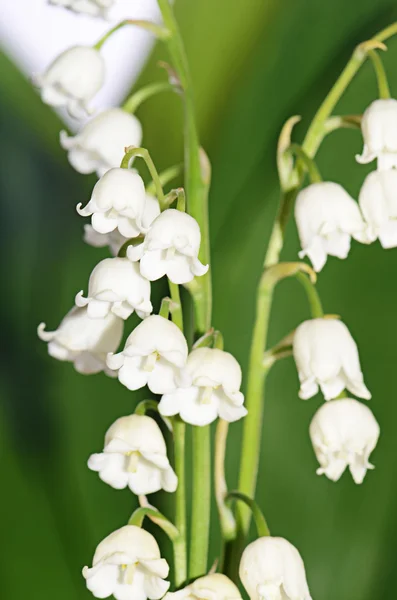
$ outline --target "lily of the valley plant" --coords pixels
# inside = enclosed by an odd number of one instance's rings
[[[90,111],[90,102],[103,83],[105,75],[100,48],[122,26],[140,26],[156,35],[169,48],[171,82],[152,85],[132,95],[124,104],[93,115],[73,138],[61,131],[61,144],[68,152],[69,163],[80,173],[96,172],[99,178],[90,196],[76,206],[84,227],[84,242],[96,247],[109,247],[109,257],[100,261],[82,283],[73,306],[54,331],[47,331],[43,322],[37,330],[52,357],[71,362],[79,373],[90,374],[103,372],[132,392],[147,387],[148,400],[135,404],[135,411],[109,423],[102,447],[94,448],[87,467],[114,489],[130,489],[140,506],[98,545],[90,565],[82,569],[87,587],[97,599],[113,596],[118,600],[240,600],[240,583],[252,600],[311,600],[304,563],[297,547],[282,537],[272,536],[255,498],[259,464],[266,374],[277,360],[293,355],[297,369],[296,396],[308,401],[320,392],[325,400],[302,435],[309,434],[319,466],[317,472],[336,482],[348,468],[356,484],[361,484],[372,465],[369,460],[379,438],[379,426],[367,402],[371,398],[359,353],[359,338],[340,317],[325,314],[315,285],[317,275],[333,257],[347,259],[352,243],[370,244],[378,239],[385,249],[397,245],[397,101],[390,98],[386,75],[379,54],[386,40],[397,32],[397,23],[357,47],[343,73],[319,108],[300,145],[290,140],[298,117],[291,117],[281,130],[277,153],[281,193],[280,205],[258,278],[257,309],[247,374],[223,345],[222,333],[213,328],[209,230],[207,203],[210,180],[210,164],[198,141],[191,81],[181,36],[169,0],[159,0],[163,23],[123,21],[94,45],[67,49],[35,80],[44,101],[53,106],[64,106],[77,117]],[[184,186],[165,190],[181,170],[172,166],[160,176],[147,148],[141,147],[142,127],[133,113],[140,102],[161,89],[176,89],[175,101],[184,103],[185,125]],[[345,126],[362,130],[364,152],[356,159],[361,163],[374,162],[375,169],[365,179],[357,202],[338,181],[323,181],[313,159],[326,134]],[[267,337],[273,288],[285,277],[294,277],[306,291],[312,315],[273,348],[268,348]],[[344,117],[334,113],[338,101],[367,57],[373,62],[380,94],[361,116]],[[243,419],[238,490],[229,492],[224,469],[229,423]],[[213,567],[208,562],[212,463],[215,475],[214,490],[224,547]],[[300,258],[311,262],[280,262],[287,214],[294,213],[301,244]],[[113,8],[114,0],[51,0],[52,4],[100,18]],[[143,528],[147,517],[169,536],[175,552],[171,570],[154,536]],[[156,492],[165,493],[173,499],[174,511],[165,517],[145,496]],[[159,278],[168,281],[169,294],[158,308],[151,303],[151,288]],[[185,431],[192,433],[192,465],[186,465]],[[248,543],[251,512],[256,520],[258,538]],[[194,330],[184,312],[187,302],[194,305]],[[144,161],[152,179],[146,189],[141,174]],[[187,289],[186,304],[181,303],[180,285]],[[211,427],[217,428],[213,453],[211,449]],[[187,526],[186,514],[191,514],[191,527]],[[187,509],[186,498],[191,498],[192,507]],[[132,313],[137,326],[129,325]],[[124,330],[128,336],[121,346]]]

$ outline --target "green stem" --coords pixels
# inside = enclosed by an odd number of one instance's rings
[[[178,530],[173,523],[172,523],[163,515],[157,509],[150,507],[141,507],[136,509],[128,521],[128,525],[133,525],[138,527],[142,526],[144,518],[147,517],[157,524],[168,536],[173,542],[175,545],[175,540],[177,540],[179,536]]]
[[[106,41],[116,32],[122,28],[126,26],[131,25],[136,26],[145,30],[154,35],[159,39],[165,40],[169,38],[170,33],[167,29],[153,22],[142,20],[135,20],[129,19],[121,22],[117,24],[105,33],[98,41],[93,47],[99,51]]]
[[[214,479],[215,495],[220,521],[222,539],[222,543],[227,542],[235,538],[236,532],[236,523],[231,509],[226,503],[226,498],[228,494],[225,472],[225,460],[229,423],[222,419],[218,419],[216,430],[215,441]]]
[[[137,156],[142,158],[145,162],[155,185],[157,197],[161,206],[164,201],[164,193],[162,187],[160,178],[156,168],[152,159],[147,149],[139,147],[129,146],[131,147],[126,148],[126,152],[123,158],[120,166],[123,168],[128,169],[130,165],[132,159]]]
[[[162,300],[159,311],[159,316],[164,317],[162,318],[168,319],[170,311],[171,304],[171,300],[168,296],[162,299]]]
[[[186,476],[185,453],[186,424],[177,415],[173,420],[174,455],[175,459],[175,471],[178,477],[178,485],[175,495],[175,521],[179,534],[178,538],[174,541],[174,554],[175,586],[179,588],[187,579],[187,549],[186,504]],[[183,331],[183,314],[179,290],[179,286],[168,280],[171,299],[171,313],[173,322]]]
[[[141,401],[135,408],[134,414],[139,415],[146,415],[147,411],[152,411],[158,413],[158,402],[155,400],[149,399]]]
[[[208,208],[208,193],[210,181],[210,170],[208,160],[200,148],[199,139],[196,125],[192,85],[183,42],[169,0],[158,0],[164,24],[171,34],[167,42],[168,48],[183,92],[185,133],[185,186],[188,202],[188,211],[199,224],[202,238],[199,257],[204,264],[210,264],[210,250]],[[189,575],[193,577],[205,574],[207,566],[211,501],[211,482],[210,427],[193,427],[193,465],[192,518]],[[195,280],[194,285],[189,287],[194,303],[196,319],[196,331],[202,334],[210,330],[212,314],[212,288],[210,271],[207,274]]]
[[[204,168],[206,164],[200,148],[199,139],[196,125],[192,85],[183,42],[169,0],[159,0],[158,2],[165,27],[170,31],[170,36],[166,42],[183,91],[185,119],[185,185],[188,202],[188,211],[197,221],[200,227],[202,239],[199,256],[200,260],[206,265],[210,262],[210,248],[208,210],[208,199],[209,177],[205,174],[210,172]],[[203,276],[199,278],[192,294],[194,299],[196,318],[196,326],[199,333],[203,333],[209,329],[211,324],[212,296],[211,276],[209,272]]]
[[[265,537],[270,536],[270,532],[265,518],[257,503],[251,498],[240,492],[236,491],[231,491],[227,496],[228,499],[233,499],[242,501],[251,511],[253,515],[257,529],[258,537]]]
[[[310,307],[312,318],[322,318],[324,315],[324,313],[322,305],[321,300],[316,287],[305,273],[301,272],[296,273],[296,277],[303,287],[307,295]]]
[[[302,147],[297,144],[291,144],[287,151],[296,156],[304,165],[310,177],[311,183],[317,183],[322,181],[321,175],[314,160],[306,154]]]
[[[207,567],[210,523],[211,491],[211,457],[210,426],[206,426],[200,427],[192,427],[193,447],[192,517],[190,547],[189,578],[193,578],[201,576],[207,573]]]
[[[382,61],[378,53],[374,50],[370,50],[368,55],[371,60],[376,75],[378,87],[379,95],[379,99],[389,99],[391,96],[387,77],[385,69]]]
[[[122,107],[124,111],[134,114],[141,104],[151,97],[165,91],[171,91],[175,92],[175,88],[170,83],[166,82],[155,82],[157,83],[150,84],[140,89],[131,95],[125,102]]]
[[[180,163],[179,165],[175,165],[163,171],[159,175],[159,179],[162,187],[166,186],[170,182],[181,174],[183,167]],[[148,194],[154,195],[156,191],[156,187],[153,181],[147,185],[146,190]]]

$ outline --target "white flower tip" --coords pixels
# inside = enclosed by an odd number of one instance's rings
[[[38,337],[42,340],[47,342],[52,340],[55,336],[55,332],[45,332],[46,324],[43,322],[38,325],[37,332]]]
[[[82,208],[82,203],[78,203],[76,206],[76,210],[79,215],[83,217],[86,217],[92,215],[92,212],[88,209],[88,205],[84,208]]]
[[[356,161],[360,164],[367,164],[371,162],[375,159],[375,156],[372,155],[367,153],[364,148],[363,154],[362,152],[361,156],[360,154],[356,154],[355,157]]]
[[[82,289],[81,291],[76,294],[75,299],[75,305],[81,308],[87,306],[88,302],[89,304],[89,299],[84,297],[83,294],[84,293]]]
[[[128,246],[126,253],[127,257],[131,262],[135,262],[139,261],[142,257],[143,253],[143,247],[144,247],[143,243],[135,246],[133,245]]]

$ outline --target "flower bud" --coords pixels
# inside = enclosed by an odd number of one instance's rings
[[[163,580],[168,576],[169,568],[167,561],[161,558],[159,547],[154,537],[144,529],[131,525],[127,525],[117,530],[105,538],[98,546],[94,555],[92,568],[84,567],[83,572],[87,587],[96,598],[106,598],[113,595],[116,600],[126,600],[132,598],[138,598],[142,600],[160,600],[168,590],[170,583]]]
[[[114,375],[106,366],[106,357],[109,352],[114,352],[119,346],[123,333],[123,320],[110,313],[102,319],[91,319],[87,314],[87,309],[73,307],[62,320],[57,330],[51,332],[45,331],[45,324],[41,323],[38,328],[38,336],[48,343],[48,353],[57,360],[72,362],[79,373],[88,374],[97,373],[104,370],[107,374]]]
[[[308,399],[315,395],[320,387],[326,401],[336,398],[345,388],[358,397],[370,399],[371,395],[364,383],[357,346],[348,329],[342,322],[336,319],[319,318],[306,321],[299,325],[294,335],[293,344],[293,353],[296,364],[301,385],[299,395],[303,399]]]
[[[362,483],[368,469],[375,468],[369,462],[369,456],[376,446],[380,432],[379,426],[372,412],[368,407],[354,399],[344,398],[323,404],[314,416],[310,425],[310,435],[314,450],[321,467],[317,470],[317,474],[325,474],[331,481],[337,481],[348,466],[356,484]]]
[[[110,369],[117,370],[119,381],[129,389],[134,390],[139,389],[147,385],[153,393],[160,394],[170,392],[176,388],[175,379],[181,368],[185,366],[188,352],[187,342],[181,330],[172,322],[158,315],[152,315],[143,321],[135,328],[127,339],[124,350],[117,354],[108,354],[107,364]]]
[[[142,178],[134,171],[122,168],[113,168],[106,172],[94,187],[90,201],[85,208],[81,208],[81,204],[77,204],[77,211],[82,217],[92,216],[91,223],[95,231],[102,234],[107,234],[117,229],[126,238],[137,237],[143,230],[142,220],[144,212],[146,199],[145,188]]]
[[[196,276],[204,275],[208,270],[208,265],[204,266],[198,259],[201,237],[200,229],[196,220],[186,213],[173,209],[167,209],[154,220],[142,244],[135,246],[130,246],[127,251],[128,258],[134,262],[140,260],[140,273],[149,280],[154,281],[166,275],[173,283],[180,284],[188,283]]]
[[[218,349],[200,348],[191,352],[187,360],[186,366],[177,379],[178,388],[162,396],[159,406],[159,412],[164,416],[173,416],[177,414],[186,422],[194,425],[203,426],[213,422],[218,416],[229,422],[235,421],[245,416],[248,410],[243,406],[244,396],[240,391],[242,377],[241,368],[237,361],[231,354]]]
[[[361,127],[364,141],[364,146],[362,155],[357,155],[356,158],[359,163],[366,164],[378,158],[378,170],[387,170],[393,167],[397,167],[397,100],[393,99],[378,99],[371,103],[364,113],[362,119]]]
[[[339,184],[330,182],[313,183],[302,190],[297,197],[295,207],[295,217],[302,249],[299,254],[300,258],[308,256],[316,272],[320,272],[327,260],[328,254],[343,259],[347,257],[350,249],[351,237],[366,244],[370,241],[366,235],[366,226],[357,204],[345,190]]]
[[[262,537],[247,546],[244,551],[241,559],[239,572],[240,578],[251,600],[311,600],[307,582],[304,564],[298,551],[293,545],[283,538],[277,537]]]
[[[397,171],[393,169],[385,171],[372,171],[366,178],[360,192],[359,199],[360,208],[368,224],[368,234],[372,241],[378,238],[383,248],[391,248],[397,246]]]
[[[85,174],[96,172],[100,178],[105,172],[114,167],[119,167],[124,156],[125,146],[139,146],[142,138],[142,128],[136,117],[119,108],[113,108],[104,111],[89,121],[76,136],[72,137],[67,135],[66,131],[61,131],[60,138],[61,146],[68,151],[68,158],[71,165],[79,172]]]
[[[140,318],[144,318],[150,314],[153,309],[150,299],[150,283],[140,275],[138,267],[126,259],[126,258],[106,258],[96,265],[89,278],[88,297],[84,298],[82,290],[77,294],[75,300],[76,305],[80,307],[87,306],[88,317],[95,319],[103,318],[111,312],[123,319],[127,319],[135,310]]]
[[[99,51],[89,46],[75,46],[65,51],[56,58],[44,74],[33,76],[33,83],[41,89],[41,95],[43,102],[56,107],[66,106],[70,114],[78,119],[91,111],[87,105],[103,85],[105,74],[105,63]]]
[[[197,578],[194,582],[182,589],[172,593],[169,591],[163,600],[241,600],[241,596],[237,587],[226,575],[219,573],[213,573]]]
[[[128,486],[135,495],[147,495],[163,489],[168,492],[174,492],[177,487],[178,480],[168,460],[166,446],[163,436],[159,427],[153,419],[147,416],[133,415],[119,418],[108,430],[105,437],[105,445],[103,453],[91,455],[88,461],[88,466],[91,470],[99,472],[99,477],[106,483],[117,489],[123,489]]]

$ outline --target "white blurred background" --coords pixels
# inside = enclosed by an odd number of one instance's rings
[[[56,56],[69,47],[78,44],[88,45],[93,44],[108,30],[115,24],[127,18],[160,21],[160,15],[156,0],[118,0],[110,11],[108,20],[82,15],[50,4],[45,0],[0,0],[1,15],[0,24],[0,44],[2,49],[19,67],[29,77],[34,73],[40,73],[49,65]],[[125,97],[141,70],[153,44],[154,37],[138,27],[126,26],[114,34],[105,44],[101,50],[107,64],[107,75],[105,84],[92,103],[93,109],[104,108],[118,104]],[[63,109],[59,113],[73,131],[82,125],[69,116]]]

